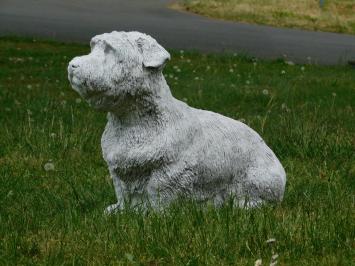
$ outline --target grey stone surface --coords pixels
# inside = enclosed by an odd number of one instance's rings
[[[240,122],[213,112],[193,108],[173,97],[162,73],[162,69],[170,58],[169,53],[150,36],[137,32],[114,32],[95,36],[91,41],[91,52],[87,55],[76,57],[68,64],[68,76],[72,86],[93,108],[108,113],[108,121],[101,142],[103,155],[112,176],[118,202],[108,207],[107,213],[128,206],[146,209],[148,205],[160,210],[178,197],[188,197],[200,202],[210,202],[217,206],[233,196],[236,206],[256,206],[265,201],[280,201],[283,197],[286,180],[285,171],[275,155],[258,134],[246,125]]]

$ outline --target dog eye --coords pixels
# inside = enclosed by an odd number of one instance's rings
[[[106,43],[104,50],[105,53],[114,52],[115,50],[111,45],[107,44]]]

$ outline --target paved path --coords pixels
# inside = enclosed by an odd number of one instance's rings
[[[329,64],[345,63],[349,60],[355,60],[355,36],[330,33],[315,32],[259,26],[208,19],[200,16],[176,11],[165,8],[170,0],[0,0],[0,35],[10,34],[49,37],[60,40],[69,41],[82,41],[87,42],[93,35],[114,30],[137,30],[150,34],[166,47],[181,49],[193,49],[216,52],[225,51],[240,52],[263,58],[279,58],[284,55],[296,62],[306,62],[309,56],[314,63]]]

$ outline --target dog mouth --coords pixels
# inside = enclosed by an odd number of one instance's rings
[[[68,78],[71,85],[74,90],[91,106],[96,109],[100,109],[102,104],[106,102],[108,88],[103,88],[102,84],[94,84],[87,82],[87,80],[82,78],[72,69],[68,69]],[[101,89],[96,89],[96,88],[100,88]]]
[[[105,100],[106,93],[107,90],[92,90],[88,88],[92,87],[84,81],[82,81],[78,79],[74,76],[71,80],[71,85],[74,90],[87,102],[92,106],[95,107]]]
[[[78,93],[85,99],[90,98],[88,89],[89,87],[85,80],[78,77],[79,76],[75,74],[73,70],[69,69],[71,70],[68,70],[68,78],[71,85],[74,90]]]
[[[70,83],[74,90],[78,91],[78,89],[80,89],[82,83],[83,83],[75,74],[73,70],[69,68],[68,71],[68,79]]]

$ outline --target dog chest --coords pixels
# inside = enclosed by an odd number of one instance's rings
[[[150,175],[154,169],[158,168],[168,160],[166,148],[168,146],[164,144],[164,138],[161,137],[161,132],[157,129],[139,126],[126,128],[108,123],[102,137],[101,141],[103,156],[112,172],[113,171],[123,180],[135,180],[139,178],[143,178]]]

